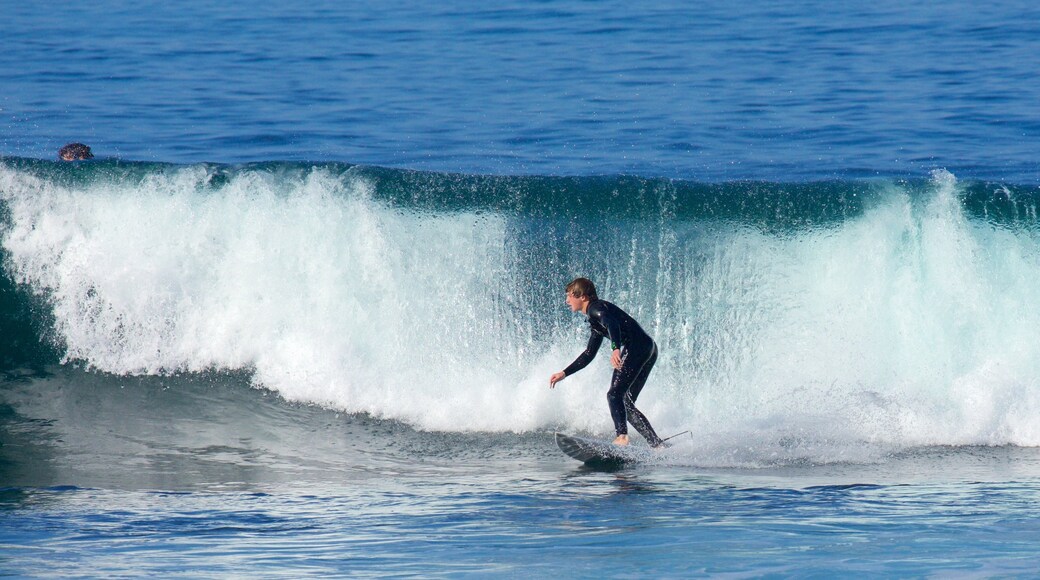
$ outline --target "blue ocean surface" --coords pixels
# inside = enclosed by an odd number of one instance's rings
[[[917,175],[944,167],[959,176],[1036,183],[1040,178],[1035,153],[1040,137],[1036,113],[1040,6],[1015,0],[986,6],[964,0],[939,3],[875,2],[653,2],[647,3],[560,1],[471,3],[370,2],[282,2],[252,5],[191,0],[166,7],[103,1],[53,7],[5,0],[0,5],[6,23],[0,65],[0,154],[49,158],[67,141],[87,141],[100,156],[171,162],[335,161],[464,173],[581,175],[626,173],[705,180],[763,179],[774,180]]]
[[[1032,576],[1040,566],[1040,309],[1040,116],[1040,14],[1034,4],[777,2],[632,4],[572,1],[465,4],[284,2],[251,6],[197,0],[144,6],[105,1],[58,6],[0,1],[0,351],[0,575],[16,577],[492,577],[811,577]],[[589,326],[564,304],[563,285],[579,274],[594,278],[602,296],[630,312],[659,344],[660,357],[638,402],[662,436],[683,433],[646,463],[585,467],[556,449],[553,432],[613,437],[605,395],[612,374],[606,353],[550,391],[547,380],[585,348]],[[58,162],[57,148],[73,140],[91,145],[95,160]]]

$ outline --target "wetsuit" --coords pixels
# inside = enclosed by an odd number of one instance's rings
[[[657,359],[657,348],[655,343],[634,319],[614,304],[603,300],[596,300],[589,303],[586,311],[591,329],[591,335],[586,349],[563,372],[567,377],[584,368],[595,358],[604,338],[609,338],[612,350],[621,349],[621,368],[614,370],[610,389],[607,394],[611,414],[617,435],[627,435],[627,419],[651,446],[661,445],[661,440],[645,416],[634,405]]]

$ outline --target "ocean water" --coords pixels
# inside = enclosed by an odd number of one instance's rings
[[[0,58],[0,388],[0,575],[17,577],[464,576],[830,577],[835,575],[976,577],[1036,575],[1040,534],[1040,231],[1037,147],[1038,10],[1033,5],[766,3],[634,6],[572,1],[467,5],[281,3],[247,8],[197,0],[160,7],[98,2],[62,8],[0,2],[6,44]],[[564,305],[562,286],[577,274],[593,277],[603,296],[630,311],[657,340],[662,355],[638,403],[662,434],[683,433],[652,462],[604,470],[581,466],[554,447],[554,430],[610,438],[607,355],[550,391],[547,379],[583,349],[588,327]],[[58,146],[73,140],[90,143],[98,159],[70,164],[54,160]]]

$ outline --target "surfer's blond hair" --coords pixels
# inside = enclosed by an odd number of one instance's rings
[[[597,292],[594,283],[587,278],[579,277],[570,282],[566,287],[566,292],[577,298],[587,298],[591,301],[598,299]]]

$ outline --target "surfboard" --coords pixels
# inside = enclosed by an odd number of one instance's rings
[[[554,437],[558,446],[566,455],[590,465],[622,464],[651,460],[653,452],[649,448],[634,445],[622,446],[615,445],[608,441],[572,436],[557,432]]]

